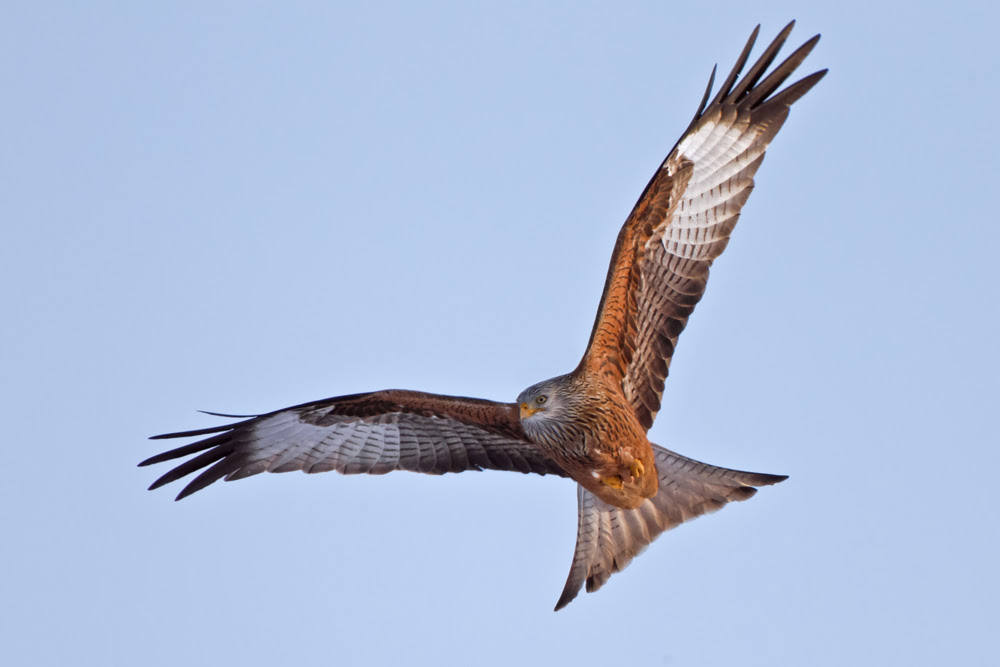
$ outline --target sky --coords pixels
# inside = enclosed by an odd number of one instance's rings
[[[995,499],[1000,316],[997,211],[998,11],[988,3],[712,3],[391,3],[51,3],[7,3],[0,26],[3,149],[0,153],[0,367],[5,473],[0,484],[0,655],[11,665],[536,664],[748,665],[993,664],[999,553]],[[802,74],[829,66],[830,74],[796,106],[768,153],[734,236],[679,344],[651,440],[713,465],[790,475],[788,481],[664,535],[601,590],[552,613],[569,567],[576,531],[574,487],[566,480],[493,472],[443,476],[264,475],[212,487],[174,504],[177,487],[145,491],[162,470],[135,467],[162,447],[148,435],[219,424],[196,409],[255,414],[323,397],[394,387],[511,400],[529,384],[573,369],[586,344],[615,236],[639,192],[693,114],[713,63],[727,70],[757,22],[766,41],[795,17],[790,47],[823,33]]]

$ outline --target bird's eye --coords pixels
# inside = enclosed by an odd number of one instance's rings
[[[536,403],[540,405],[545,403],[547,400],[547,396],[545,395],[541,395],[536,398]]]

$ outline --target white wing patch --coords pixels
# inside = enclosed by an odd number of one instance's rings
[[[735,108],[730,108],[702,126],[679,144],[676,157],[668,162],[676,166],[689,162],[692,166],[692,172],[671,219],[663,231],[660,241],[669,254],[683,259],[712,260],[721,253],[753,185],[753,178],[766,148],[766,142],[758,141],[762,132],[760,127],[750,125],[747,118],[739,118]]]

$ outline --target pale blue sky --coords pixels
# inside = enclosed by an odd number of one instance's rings
[[[3,149],[0,153],[0,301],[7,316],[0,332],[0,389],[6,425],[2,506],[0,645],[10,665],[429,664],[508,664],[777,665],[995,665],[997,529],[998,266],[998,13],[987,4],[831,3],[821,10],[802,3],[600,3],[374,4],[163,3],[7,3],[0,26]],[[219,423],[193,411],[259,412],[333,395],[393,386],[510,400],[525,386],[572,368],[584,348],[617,229],[648,178],[689,120],[713,63],[728,69],[756,22],[767,40],[794,17],[793,43],[824,33],[802,72],[829,67],[831,74],[798,104],[768,154],[742,219],[678,348],[653,441],[714,464],[791,475],[791,480],[664,536],[602,590],[552,613],[569,565],[575,533],[575,495],[570,481],[499,473],[423,476],[262,475],[172,502],[176,490],[144,491],[160,471],[134,467],[161,447],[147,435]]]

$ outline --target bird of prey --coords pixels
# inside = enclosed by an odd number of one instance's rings
[[[725,249],[768,146],[785,121],[791,106],[827,73],[823,69],[781,88],[819,40],[816,34],[767,74],[794,23],[784,28],[741,78],[760,27],[755,28],[726,79],[713,97],[714,69],[694,118],[646,186],[617,237],[592,333],[580,363],[572,372],[529,386],[511,403],[402,390],[386,390],[324,399],[254,416],[217,415],[247,418],[220,426],[154,436],[164,438],[206,437],[142,461],[143,466],[191,456],[151,484],[150,490],[200,471],[179,493],[178,500],[220,479],[233,480],[264,472],[294,471],[382,474],[397,470],[436,474],[486,469],[557,475],[577,481],[578,534],[570,571],[556,611],[574,599],[583,585],[594,592],[666,529],[755,494],[756,487],[778,483],[787,477],[738,471],[698,462],[649,442],[647,434],[661,405],[661,394],[678,338],[705,289],[711,263]]]

